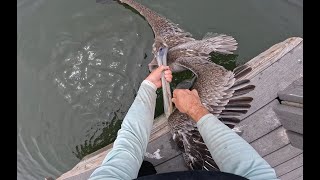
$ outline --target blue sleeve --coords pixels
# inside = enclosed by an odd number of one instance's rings
[[[267,179],[269,180],[278,179],[274,170],[255,150],[255,149],[242,138],[234,132],[228,127],[220,121],[212,114],[207,114],[200,119],[197,123],[198,129],[214,160],[217,164],[219,168],[222,172],[230,173],[242,176],[252,180],[263,180]]]
[[[118,132],[117,137],[113,145],[112,149],[107,155],[103,161],[100,167],[95,170],[90,176],[90,180],[105,179],[132,179],[137,178],[138,173],[144,157],[149,139],[153,123],[156,100],[156,86],[152,83],[150,81],[144,80],[141,85],[135,99],[123,121],[121,128]]]

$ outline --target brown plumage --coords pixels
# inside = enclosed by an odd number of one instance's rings
[[[191,70],[196,76],[196,80],[193,85],[192,89],[196,89],[200,97],[202,103],[209,111],[220,119],[223,123],[232,128],[241,121],[237,118],[242,114],[244,114],[249,110],[252,98],[243,96],[254,89],[249,80],[237,80],[251,71],[251,68],[244,66],[236,68],[233,72],[227,70],[223,67],[214,63],[209,60],[209,53],[216,52],[226,54],[230,54],[237,49],[237,42],[233,37],[221,34],[207,34],[203,39],[199,40],[192,38],[191,34],[186,32],[170,21],[154,12],[142,5],[132,0],[120,0],[121,3],[125,3],[138,11],[141,15],[145,17],[153,30],[155,36],[155,40],[152,51],[155,56],[161,47],[165,47],[169,48],[167,59],[168,59],[168,64],[173,72],[180,72],[186,70]],[[185,114],[176,110],[169,116],[168,121],[174,140],[183,153],[184,158],[187,165],[190,169],[199,170],[197,169],[208,170],[219,170],[211,155],[200,134],[194,121]],[[150,64],[150,70],[154,69],[156,65],[155,58]]]

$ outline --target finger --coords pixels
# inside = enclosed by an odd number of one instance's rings
[[[162,65],[160,66],[156,69],[157,71],[157,73],[162,73],[164,71],[169,70],[169,66],[166,66]]]
[[[175,105],[176,102],[176,98],[172,98],[172,101]]]
[[[165,78],[168,79],[166,78],[171,78],[171,80],[173,76],[170,74],[168,75],[164,75]]]
[[[160,65],[158,69],[161,71],[168,70],[171,68],[168,66],[161,65],[161,67]]]
[[[199,96],[197,91],[198,90],[194,89],[191,91],[194,95]]]
[[[161,65],[162,66],[159,66],[156,70],[160,72],[163,72],[161,71],[165,70],[165,66]]]
[[[182,96],[182,97],[188,94],[187,90],[188,91],[190,90],[184,89],[175,89],[173,93],[173,97],[175,97]]]
[[[176,96],[180,93],[179,92],[183,91],[180,89],[175,89],[173,92],[173,97],[178,97]]]
[[[170,83],[172,82],[172,77],[168,77],[170,78],[166,78],[166,81]]]
[[[165,73],[163,74],[167,75],[171,75],[172,74],[171,70],[167,70],[163,72]]]

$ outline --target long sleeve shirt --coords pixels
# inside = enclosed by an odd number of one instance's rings
[[[136,97],[127,114],[124,119],[112,149],[107,155],[100,166],[90,175],[90,180],[112,179],[123,180],[133,179],[137,178],[138,173],[144,157],[151,132],[152,127],[156,101],[156,86],[149,81],[144,80],[141,84]],[[213,114],[207,114],[200,119],[197,123],[198,129],[214,160],[221,171],[238,175],[254,180],[263,179],[277,179],[274,169],[243,139],[220,121]]]

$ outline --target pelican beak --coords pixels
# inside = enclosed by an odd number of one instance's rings
[[[164,111],[167,118],[169,117],[172,112],[172,106],[171,95],[170,84],[165,80],[164,75],[163,73],[161,79],[162,85],[163,97],[164,107]],[[164,65],[167,66],[167,58],[168,48],[161,48],[157,54],[157,58],[156,56],[158,66]]]
[[[148,65],[149,71],[151,72],[159,67],[158,60],[158,59],[163,60],[161,59],[166,58],[168,52],[168,48],[161,48],[157,54],[158,57],[153,59]]]
[[[163,65],[167,66],[167,58],[168,48],[162,48],[158,51],[156,59],[158,67],[159,66]]]
[[[159,50],[159,53],[160,57],[167,59],[165,58],[167,58],[168,48],[166,47],[162,48]]]

